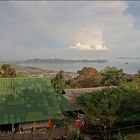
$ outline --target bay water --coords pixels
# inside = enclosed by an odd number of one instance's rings
[[[114,66],[120,69],[121,68],[123,69],[125,73],[127,73],[132,74],[137,73],[138,70],[140,70],[140,59],[112,59],[114,60],[110,60],[106,63],[98,63],[90,62],[86,63],[82,62],[74,63],[27,63],[19,64],[25,66],[35,67],[48,70],[56,70],[54,71],[64,70],[66,72],[77,72],[77,71],[82,69],[84,67],[92,67],[98,70],[99,71],[103,70],[105,67],[110,66]]]

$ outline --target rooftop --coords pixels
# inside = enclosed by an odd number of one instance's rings
[[[1,112],[0,119],[0,124],[19,123],[23,122],[40,121],[47,120],[51,118],[56,118],[61,116],[62,112],[68,109],[67,100],[63,97],[56,98],[56,95],[55,95],[49,79],[47,78],[0,78],[0,114]],[[65,108],[61,105],[62,99],[64,104],[65,102]]]

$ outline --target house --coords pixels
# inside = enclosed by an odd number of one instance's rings
[[[57,97],[54,93],[50,80],[47,78],[38,78],[32,77],[32,78],[27,77],[25,78],[0,78],[0,129],[4,128],[4,124],[10,127],[11,130],[12,124],[19,124],[26,128],[28,123],[29,124],[33,124],[35,122],[40,122],[40,123],[44,121],[47,122],[47,120],[51,119],[60,118],[62,115],[62,113],[70,109],[70,107],[68,104],[67,100],[63,96]]]

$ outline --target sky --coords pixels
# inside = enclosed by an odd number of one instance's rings
[[[18,60],[35,58],[39,58],[43,59],[48,58],[79,59],[109,59],[115,57],[119,57],[123,56],[130,57],[139,57],[140,49],[140,2],[138,1],[81,1],[24,1],[0,1],[0,60]]]

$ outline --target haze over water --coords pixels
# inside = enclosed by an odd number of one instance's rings
[[[29,66],[36,67],[49,70],[57,70],[55,71],[64,70],[66,72],[77,72],[77,71],[82,69],[84,67],[92,67],[96,68],[99,71],[103,69],[108,66],[114,66],[118,68],[122,68],[124,71],[124,72],[132,74],[137,73],[138,70],[140,70],[140,63],[139,59],[113,59],[115,60],[110,60],[106,63],[95,63],[91,62],[87,63],[62,63],[64,64],[60,63],[25,63],[20,65]]]

